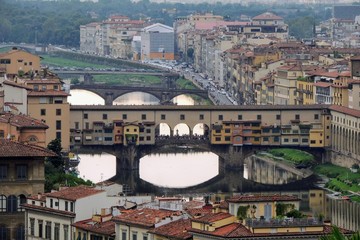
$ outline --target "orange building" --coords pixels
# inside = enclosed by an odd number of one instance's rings
[[[40,66],[40,57],[36,55],[34,55],[23,50],[15,48],[14,47],[11,51],[4,53],[0,54],[0,68],[6,69],[5,70],[6,74],[10,76],[20,75],[28,73],[32,70],[35,74],[36,73],[40,72],[41,67]]]

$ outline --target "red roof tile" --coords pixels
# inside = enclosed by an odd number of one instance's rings
[[[11,124],[9,125],[15,126],[19,128],[32,128],[47,129],[48,127],[47,125],[36,119],[25,115],[15,115],[11,113],[7,113],[0,115],[0,122],[7,123]]]
[[[96,222],[91,219],[87,219],[87,220],[80,221],[73,224],[71,225],[73,226],[80,229],[88,231],[94,233],[110,236],[115,236],[115,224],[114,222],[110,220],[105,222]]]
[[[260,202],[279,201],[300,201],[300,199],[294,196],[286,195],[242,195],[238,196],[235,196],[227,200],[227,201],[232,203],[249,202]]]
[[[332,105],[328,108],[331,110],[335,111],[349,115],[360,118],[360,110],[353,109],[342,106],[336,105]]]
[[[204,216],[212,212],[212,209],[208,208],[191,208],[193,209],[188,209],[184,211],[187,213],[192,217],[199,217]]]
[[[29,204],[22,204],[22,207],[26,209],[38,211],[42,212],[51,213],[57,215],[72,217],[75,217],[76,214],[74,212],[58,210],[56,209],[45,207]]]
[[[187,231],[192,228],[191,227],[191,220],[189,219],[182,219],[175,221],[156,228],[148,232],[158,235],[163,236],[167,238],[174,239],[192,239],[192,235]]]
[[[53,192],[47,194],[47,197],[51,197],[68,200],[72,201],[93,195],[103,192],[105,191],[103,190],[99,190],[92,187],[86,186],[77,186],[75,187],[70,187],[63,189],[59,191]]]
[[[32,90],[32,88],[30,88],[24,85],[17,83],[13,81],[5,80],[3,83],[3,84],[15,87],[22,88],[28,90]]]
[[[160,210],[154,209],[144,208],[142,209],[138,209],[129,211],[120,215],[113,217],[113,221],[121,223],[129,224],[138,225],[149,228],[154,227],[156,223],[157,223],[164,218],[173,216],[180,215],[180,212],[171,211],[167,210]]]
[[[0,139],[0,157],[2,158],[25,157],[52,157],[57,156],[55,153],[45,148],[40,147],[38,146],[30,145],[12,141],[5,139]]]
[[[199,218],[193,219],[192,221],[196,222],[205,223],[209,223],[209,224],[217,221],[225,219],[231,217],[233,217],[234,216],[228,213],[218,212],[220,213],[210,213],[203,216]]]
[[[35,97],[42,96],[61,96],[66,97],[71,95],[63,91],[47,90],[45,91],[32,91],[28,93],[28,96],[37,96]]]

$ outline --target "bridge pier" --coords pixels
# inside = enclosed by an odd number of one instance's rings
[[[130,146],[124,146],[118,147],[115,151],[117,172],[121,172],[125,170],[139,170],[139,165],[140,159],[141,157],[139,156],[137,146],[133,145],[128,145]]]
[[[105,93],[106,97],[105,100],[105,104],[106,106],[110,106],[113,105],[114,97],[114,93],[112,92],[107,92]]]

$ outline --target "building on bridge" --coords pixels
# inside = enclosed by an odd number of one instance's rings
[[[160,124],[167,124],[170,129],[170,139],[179,137],[174,130],[177,125],[183,123],[187,125],[189,130],[187,136],[191,138],[199,137],[193,133],[195,126],[199,124],[203,126],[205,135],[200,139],[208,139],[211,144],[241,146],[245,145],[266,146],[279,146],[312,147],[318,148],[329,147],[331,143],[330,134],[331,117],[329,109],[323,105],[288,106],[162,106],[116,106],[72,106],[70,111],[71,145],[112,145],[116,144],[125,145],[153,145],[160,136]]]

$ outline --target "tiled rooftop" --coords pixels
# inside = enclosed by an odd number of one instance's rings
[[[242,195],[238,196],[235,196],[227,200],[227,201],[231,203],[250,202],[264,202],[283,201],[300,201],[300,199],[294,196],[286,195]]]
[[[47,129],[48,127],[47,125],[36,119],[25,115],[17,115],[10,113],[3,113],[5,114],[0,114],[0,122],[6,123],[10,123],[10,125],[15,126],[19,128],[34,128]]]
[[[14,157],[52,157],[57,156],[56,154],[49,150],[38,146],[30,145],[12,141],[5,139],[0,139],[0,156],[1,158]]]
[[[258,15],[252,18],[252,20],[283,20],[283,18],[274,14],[270,12],[265,12],[265,13]]]
[[[129,211],[120,215],[113,217],[113,221],[120,223],[136,225],[139,225],[143,227],[146,227],[150,228],[155,226],[155,224],[168,217],[174,216],[178,216],[182,213],[178,212],[165,210],[150,209],[148,208],[144,208],[142,209],[138,209]]]
[[[212,212],[212,209],[206,208],[191,208],[193,209],[188,209],[184,211],[189,214],[191,217],[195,218],[204,216]]]
[[[187,231],[192,228],[191,227],[191,220],[189,219],[181,219],[176,221],[175,221],[156,228],[150,231],[151,233],[165,237],[171,239],[192,239],[192,235]]]
[[[51,197],[68,200],[72,201],[100,193],[100,192],[104,192],[104,190],[99,190],[92,187],[86,186],[78,186],[74,187],[69,187],[55,192],[49,193],[48,192],[47,197]]]
[[[337,105],[331,105],[330,108],[330,110],[336,111],[342,113],[353,116],[359,118],[360,118],[360,110],[353,109]]]
[[[33,96],[37,96],[35,97],[42,96],[59,96],[66,97],[71,95],[63,91],[47,90],[45,91],[32,91],[28,93],[28,96],[32,97]]]
[[[87,220],[80,221],[73,224],[71,225],[73,226],[80,229],[94,233],[110,236],[115,236],[115,223],[112,221],[100,222],[96,222],[91,219],[87,219]]]
[[[218,212],[220,213],[210,213],[203,216],[199,218],[194,219],[191,221],[203,223],[208,223],[208,224],[221,220],[226,219],[230,217],[232,217],[234,216],[228,213]]]
[[[22,208],[23,207],[26,209],[33,210],[41,212],[49,213],[57,215],[72,217],[75,217],[75,213],[68,211],[57,210],[57,209],[45,207],[33,205],[31,204],[22,204]]]

